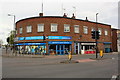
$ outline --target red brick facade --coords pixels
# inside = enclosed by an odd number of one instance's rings
[[[117,29],[112,29],[112,35],[111,33],[112,39],[112,48],[113,52],[117,52],[118,51],[117,46]]]
[[[104,42],[112,42],[111,33],[111,26],[106,24],[98,23],[97,24],[94,22],[83,20],[70,18],[66,17],[52,16],[40,16],[36,17],[28,18],[18,21],[16,24],[17,34],[17,37],[21,37],[36,36],[43,36],[43,34],[46,36],[70,36],[73,38],[69,40],[57,40],[55,39],[51,40],[47,39],[45,40],[46,42],[49,41],[65,41],[80,42],[95,42],[95,40],[91,38],[91,30],[92,28],[96,28],[96,26],[102,30],[102,36],[101,34],[99,41],[98,39],[99,44],[98,42],[98,48],[99,50],[103,50],[104,52]],[[42,23],[44,24],[44,32],[37,32],[37,24],[39,24]],[[59,24],[58,25],[57,29],[58,31],[56,32],[52,32],[50,31],[51,27],[51,23]],[[44,40],[23,40],[21,41],[17,41],[17,43],[26,42],[39,42]],[[64,24],[69,24],[70,26],[70,32],[64,32]],[[32,31],[31,33],[27,33],[26,30],[26,26],[27,26],[30,25],[32,26]],[[74,30],[74,25],[79,25],[79,33],[75,33]],[[84,34],[83,30],[83,26],[87,26],[88,28],[88,34]],[[23,28],[23,32],[21,35],[19,32],[19,28],[21,27]],[[72,52],[74,52],[74,42],[72,45]],[[105,30],[109,31],[108,32],[108,35],[105,35]]]

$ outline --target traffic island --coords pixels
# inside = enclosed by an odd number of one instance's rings
[[[64,61],[59,62],[62,63],[67,63],[65,64],[74,63],[80,63],[78,61],[72,60],[66,60]]]
[[[89,59],[96,60],[102,60],[111,59],[113,58],[91,58]]]

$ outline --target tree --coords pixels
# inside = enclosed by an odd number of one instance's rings
[[[3,41],[1,39],[0,42],[0,49],[3,44]]]
[[[7,39],[8,44],[13,45],[14,43],[15,31],[11,31],[9,37]]]

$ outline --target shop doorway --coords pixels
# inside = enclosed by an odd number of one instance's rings
[[[59,45],[49,45],[49,54],[55,55],[53,54],[60,55],[68,54],[69,51],[71,51],[71,49],[70,45],[66,44],[68,45],[57,44]]]

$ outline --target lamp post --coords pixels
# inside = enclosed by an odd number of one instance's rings
[[[14,42],[16,35],[15,37],[16,33],[16,27],[15,20],[16,16],[12,14],[8,14],[8,16],[13,16],[14,20],[14,23],[13,27],[14,25],[13,30],[13,36],[14,34],[13,39],[13,44],[14,48],[13,49],[13,53],[15,53],[15,40]]]
[[[95,37],[96,49],[96,58],[98,58],[97,51],[98,53],[98,49],[97,44],[98,46],[97,39],[97,29],[98,31],[97,24],[97,17],[98,13],[96,13],[96,26]]]

